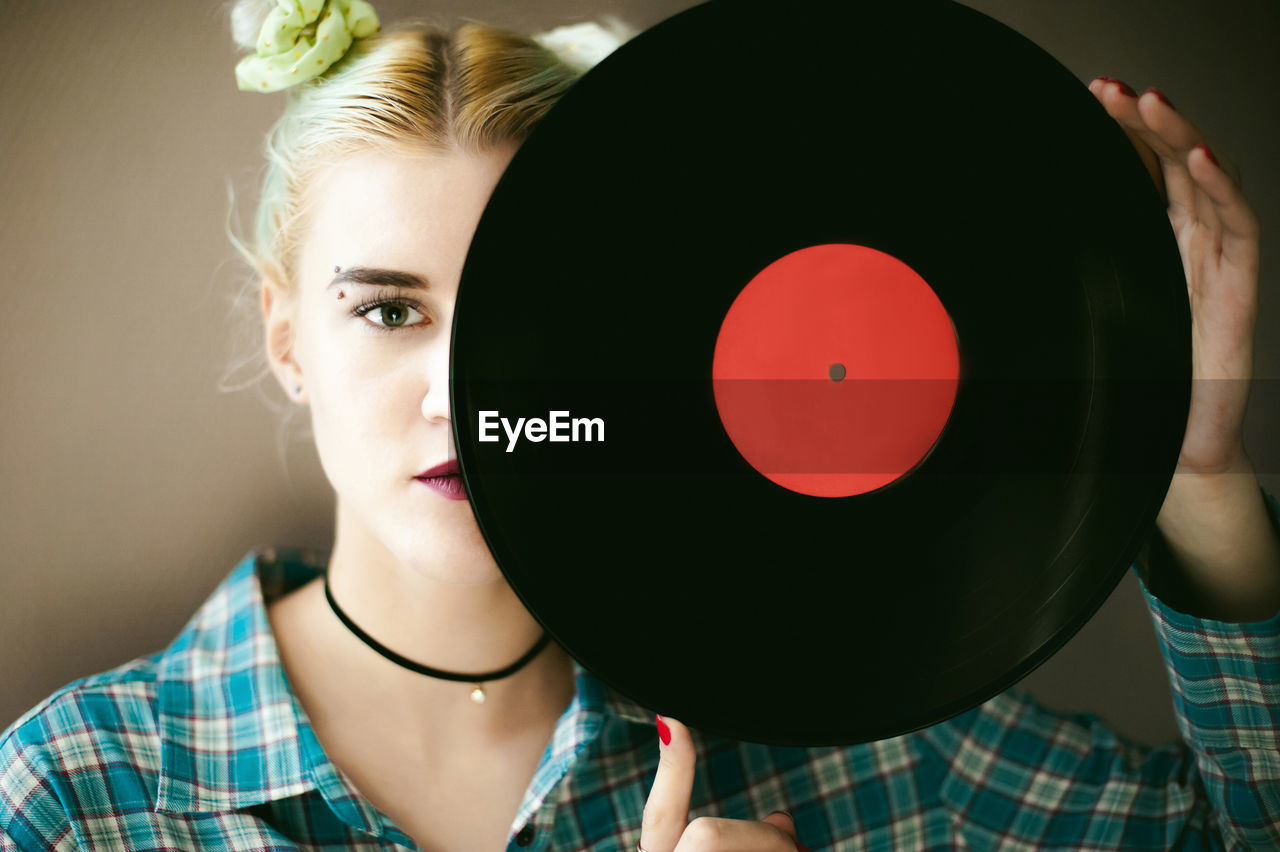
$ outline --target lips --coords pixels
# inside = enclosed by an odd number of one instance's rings
[[[427,479],[453,475],[459,475],[459,467],[456,459],[451,459],[416,475],[415,479]]]
[[[460,475],[457,460],[449,460],[417,475],[414,479],[440,496],[453,501],[466,501],[468,497]]]

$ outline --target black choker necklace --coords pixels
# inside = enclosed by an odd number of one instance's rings
[[[379,643],[354,623],[338,605],[331,592],[327,571],[324,578],[324,592],[329,605],[340,621],[358,638],[387,659],[403,667],[423,675],[451,681],[468,682],[474,685],[470,697],[475,703],[483,703],[486,697],[483,687],[483,683],[504,678],[519,670],[537,656],[550,640],[550,635],[544,631],[543,635],[527,653],[514,663],[500,670],[477,674],[468,674],[444,671],[420,664],[406,658]]]

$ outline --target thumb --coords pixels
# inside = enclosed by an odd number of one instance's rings
[[[789,811],[775,810],[760,821],[774,826],[785,833],[795,844],[798,852],[809,852],[808,848],[798,841],[794,818]]]
[[[793,816],[787,811],[779,810],[775,810],[765,817],[761,821],[777,827],[789,836],[792,840],[796,840],[796,830]]]

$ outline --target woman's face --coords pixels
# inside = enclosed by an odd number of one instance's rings
[[[321,173],[311,187],[309,214],[299,249],[297,289],[288,304],[268,305],[268,334],[292,339],[291,351],[276,360],[276,370],[292,395],[299,384],[309,407],[320,461],[338,497],[339,535],[363,539],[368,547],[382,547],[403,564],[452,582],[480,583],[499,577],[466,499],[450,499],[414,478],[457,455],[452,440],[448,387],[450,332],[459,281],[468,246],[486,202],[516,148],[477,154],[365,152],[344,157]]]

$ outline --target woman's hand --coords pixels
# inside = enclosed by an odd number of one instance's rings
[[[660,740],[660,758],[652,789],[644,807],[640,846],[644,852],[809,852],[795,837],[795,825],[791,817],[783,811],[775,811],[759,821],[699,817],[690,822],[688,816],[695,771],[696,752],[688,729],[675,719],[658,716],[657,721]]]
[[[1243,454],[1243,423],[1251,376],[1259,274],[1259,226],[1257,217],[1242,194],[1237,170],[1224,156],[1213,154],[1202,134],[1154,88],[1139,96],[1122,82],[1100,76],[1088,86],[1109,113],[1123,127],[1145,158],[1157,157],[1168,204],[1168,213],[1182,259],[1191,309],[1193,379],[1190,412],[1178,463],[1178,471],[1194,474],[1228,472]]]
[[[1243,445],[1243,424],[1251,377],[1259,275],[1259,223],[1241,190],[1238,171],[1223,155],[1213,153],[1201,133],[1154,88],[1139,96],[1121,81],[1099,76],[1088,87],[1134,143],[1167,199],[1169,216],[1183,264],[1191,311],[1192,383],[1189,415],[1175,473],[1156,522],[1175,561],[1165,563],[1151,590],[1181,611],[1232,622],[1269,618],[1280,606],[1280,540],[1273,529]]]

